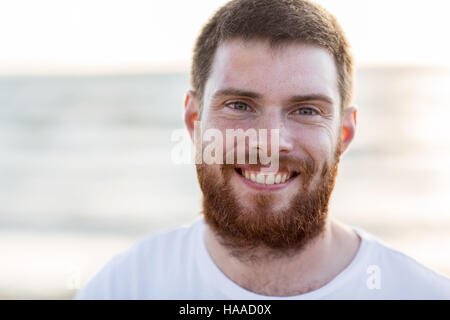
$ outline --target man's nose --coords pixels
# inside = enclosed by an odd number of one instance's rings
[[[276,110],[279,108],[274,108],[275,110],[271,110],[261,117],[259,124],[259,129],[267,129],[267,140],[265,143],[265,147],[272,152],[273,152],[272,148],[276,148],[278,143],[278,151],[280,154],[281,152],[288,153],[293,150],[293,145],[292,136],[287,126],[287,117],[280,110]],[[274,139],[278,140],[278,142],[273,145]],[[278,130],[278,135],[275,133],[277,132],[273,130]],[[264,141],[261,142],[264,144]]]

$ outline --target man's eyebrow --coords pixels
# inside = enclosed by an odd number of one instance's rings
[[[221,97],[228,96],[240,96],[257,99],[262,97],[262,95],[258,93],[251,91],[236,89],[232,88],[228,88],[228,89],[219,90],[214,93],[213,98],[214,99]]]
[[[263,95],[259,93],[251,91],[232,88],[227,88],[229,89],[224,89],[216,91],[213,96],[213,100],[221,97],[232,96],[238,96],[251,98],[255,99],[262,98]],[[323,101],[330,104],[333,104],[333,100],[327,95],[319,93],[315,94],[295,95],[286,100],[290,103],[297,102],[315,101],[313,100]]]
[[[298,95],[292,96],[289,100],[289,102],[301,102],[312,101],[316,100],[319,101],[323,101],[330,104],[333,104],[333,99],[328,96],[324,94],[307,94],[305,95]]]

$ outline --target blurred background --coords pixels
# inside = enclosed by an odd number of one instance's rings
[[[176,143],[170,139],[174,130],[182,129],[183,100],[190,84],[188,76],[192,46],[201,27],[218,7],[227,1],[217,0],[165,1],[5,0],[0,3],[0,181],[0,299],[69,299],[114,255],[124,250],[149,233],[188,223],[199,215],[201,195],[193,165],[172,163],[171,152]],[[330,207],[330,214],[348,223],[365,229],[389,244],[439,272],[450,277],[450,59],[450,46],[444,37],[450,30],[447,1],[319,0],[321,4],[337,16],[352,44],[357,64],[355,104],[359,107],[358,130],[354,143],[342,159],[337,183]]]

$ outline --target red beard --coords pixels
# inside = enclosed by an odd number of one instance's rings
[[[205,221],[218,237],[220,242],[236,257],[251,259],[252,254],[257,249],[264,249],[265,253],[274,256],[285,256],[299,251],[307,244],[323,232],[325,228],[329,201],[335,182],[340,157],[341,143],[338,143],[332,164],[323,166],[320,179],[314,188],[310,188],[312,180],[317,173],[312,158],[300,159],[280,155],[279,167],[298,172],[302,179],[302,187],[292,199],[287,209],[274,211],[271,206],[274,202],[273,195],[264,193],[258,194],[254,197],[254,205],[249,209],[243,208],[240,204],[230,185],[230,179],[236,167],[232,164],[216,165],[197,164],[196,167],[200,186],[203,193],[203,212]],[[213,170],[213,166],[219,166],[221,178],[217,176],[217,171]]]

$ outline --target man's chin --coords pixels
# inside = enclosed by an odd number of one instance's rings
[[[253,191],[247,192],[238,191],[233,188],[233,192],[235,200],[242,209],[243,214],[250,216],[257,216],[262,214],[266,214],[277,215],[281,214],[289,208],[291,200],[286,193],[269,191],[261,191],[257,192]]]

